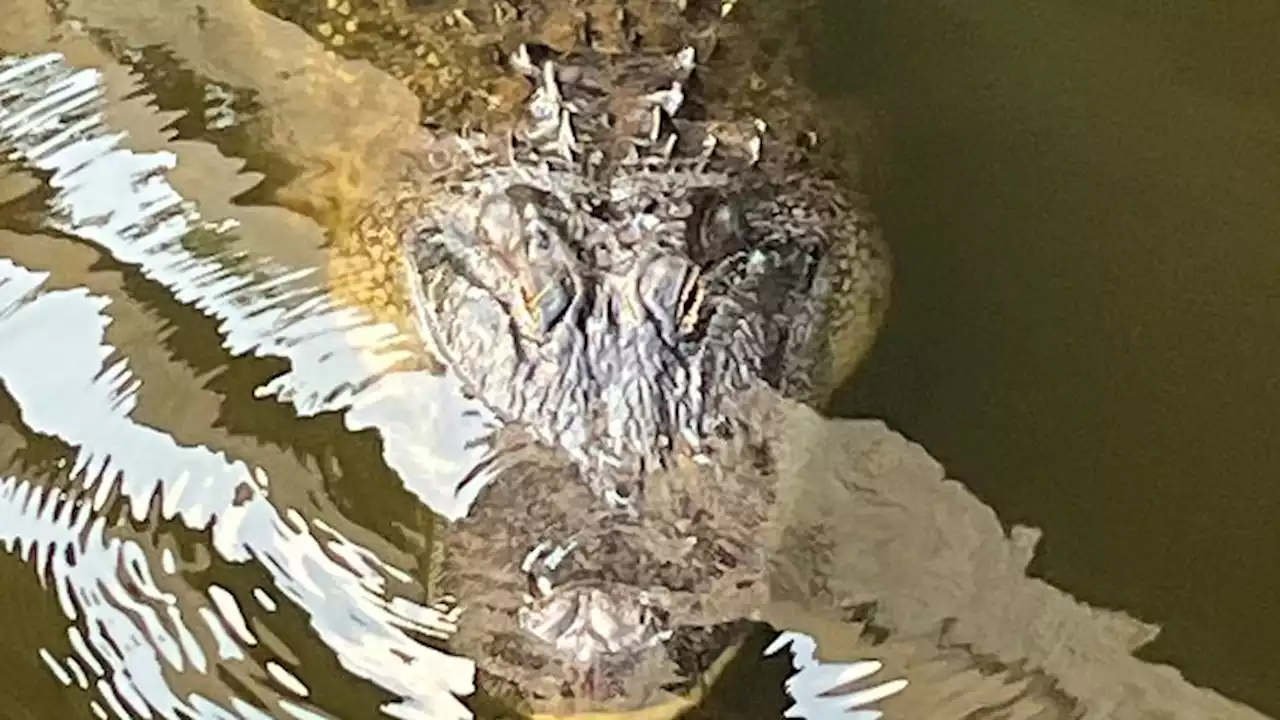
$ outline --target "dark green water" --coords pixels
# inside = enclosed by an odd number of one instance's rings
[[[1042,526],[1047,538],[1034,570],[1090,602],[1124,607],[1166,629],[1144,656],[1174,663],[1191,678],[1280,713],[1280,667],[1273,661],[1280,642],[1280,377],[1280,52],[1280,10],[1273,3],[997,2],[829,3],[830,33],[820,62],[853,72],[817,71],[818,81],[832,95],[871,92],[892,115],[893,167],[881,208],[900,268],[888,329],[861,376],[836,404],[843,413],[882,416],[925,445],[1007,520]]]

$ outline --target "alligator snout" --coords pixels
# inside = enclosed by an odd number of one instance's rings
[[[505,474],[483,488],[470,515],[447,526],[452,551],[444,556],[438,586],[468,603],[450,648],[477,659],[488,692],[516,694],[538,713],[630,711],[692,686],[720,653],[738,639],[746,626],[740,622],[768,599],[763,552],[756,545],[763,514],[773,503],[766,484],[756,484],[753,472],[738,472],[734,454],[724,453],[720,471],[685,467],[647,476],[637,489],[635,513],[605,506],[576,474],[510,457]]]
[[[638,562],[627,563],[620,554],[624,550],[635,551],[606,531],[606,542],[580,537],[554,548],[543,542],[529,554],[521,566],[529,581],[526,602],[518,611],[517,618],[521,631],[545,645],[544,650],[570,661],[586,666],[632,654],[658,644],[670,636],[669,614],[649,592],[633,584],[606,576],[604,567],[595,566],[595,561],[603,561],[606,566],[628,565],[639,566]]]
[[[618,585],[583,584],[553,590],[549,595],[535,599],[518,611],[518,621],[522,630],[552,648],[554,653],[583,665],[592,665],[620,655],[631,654],[660,643],[670,636],[666,614],[647,594],[635,588]]]

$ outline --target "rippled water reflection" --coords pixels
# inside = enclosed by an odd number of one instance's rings
[[[169,26],[135,21],[149,10],[91,3],[77,9],[107,36],[129,26],[139,47],[109,58],[76,23],[42,26],[42,3],[26,31],[1,33],[0,149],[0,540],[22,569],[0,564],[0,575],[23,604],[0,636],[15,676],[54,679],[58,691],[6,692],[33,717],[471,717],[476,662],[436,648],[455,628],[453,609],[432,605],[423,586],[436,512],[449,519],[463,516],[482,484],[457,494],[457,481],[485,460],[493,419],[426,363],[398,324],[344,299],[361,279],[334,267],[322,224],[279,206],[248,201],[352,180],[329,152],[349,141],[348,153],[377,152],[377,129],[416,123],[416,105],[365,66],[325,56],[305,35],[244,5],[166,7],[232,32],[185,44],[187,62],[207,80],[193,97],[159,97],[166,81],[188,93],[177,59],[167,80],[142,71]],[[1122,667],[1133,697],[1176,696],[1123,662],[1151,629],[1124,617],[1094,613],[1024,577],[1033,540],[1006,537],[990,511],[940,482],[941,474],[878,426],[799,426],[797,446],[861,448],[853,461],[818,471],[800,461],[794,475],[836,478],[831,494],[794,499],[829,514],[797,523],[786,544],[794,563],[777,579],[780,608],[762,618],[794,631],[748,646],[746,670],[725,670],[728,700],[705,717],[875,718],[875,701],[914,717],[980,712],[1073,718],[1097,683],[1046,647],[1090,648],[1067,656]],[[1056,629],[1026,641],[1013,620],[981,614],[1005,597],[1010,618],[1049,617]],[[228,154],[256,122],[259,175]],[[840,606],[841,617],[814,618],[805,604],[816,597]],[[897,478],[881,447],[893,448],[917,474]],[[894,483],[858,485],[841,474],[849,467]],[[890,680],[910,670],[914,696]],[[290,172],[276,171],[270,160],[289,156]],[[255,60],[279,72],[250,71]]]
[[[305,698],[307,687],[285,669],[290,663],[248,649],[271,647],[253,635],[241,612],[272,613],[283,600],[307,615],[310,626],[348,670],[373,680],[404,699],[400,713],[442,718],[463,712],[451,695],[471,691],[470,663],[432,650],[411,636],[448,629],[447,619],[387,589],[413,578],[334,525],[323,488],[305,489],[317,480],[295,471],[277,478],[263,466],[202,444],[183,444],[162,429],[134,421],[142,384],[133,367],[148,362],[108,343],[107,327],[118,323],[138,341],[165,333],[163,322],[131,328],[111,308],[130,299],[58,286],[56,252],[20,247],[38,242],[66,246],[67,239],[12,236],[12,256],[43,255],[48,269],[2,263],[0,347],[23,349],[0,356],[0,374],[28,429],[66,444],[52,477],[10,477],[6,487],[6,543],[36,560],[37,570],[55,586],[65,613],[80,622],[69,630],[75,657],[46,659],[56,671],[97,686],[103,705],[170,714],[182,707],[207,716],[217,707],[242,711],[248,698],[184,691],[188,683],[203,684],[212,661],[233,674],[237,661],[263,665],[279,684]],[[47,224],[51,230],[88,241],[216,321],[229,354],[284,357],[292,367],[259,388],[258,395],[291,402],[302,416],[346,408],[349,428],[379,427],[390,464],[432,505],[448,506],[440,488],[452,486],[463,441],[469,415],[435,376],[387,372],[397,360],[393,334],[338,306],[309,279],[318,268],[289,269],[265,256],[247,257],[219,237],[235,231],[233,223],[209,224],[165,180],[176,159],[169,153],[138,153],[121,146],[122,136],[103,123],[103,89],[98,71],[69,69],[57,54],[7,62],[1,75],[4,143],[55,191]],[[211,552],[203,565],[254,563],[268,579],[238,598],[217,584],[195,590],[192,574],[152,533],[175,533],[170,524],[206,536]],[[449,412],[454,421],[410,438],[409,425],[420,426],[423,407]],[[153,388],[181,416],[189,389],[176,382]],[[306,716],[305,704],[274,697],[264,706]],[[205,234],[203,255],[190,239]],[[420,662],[432,672],[407,672]]]

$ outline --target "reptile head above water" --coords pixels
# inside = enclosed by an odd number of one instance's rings
[[[448,558],[440,586],[470,607],[455,646],[528,697],[549,706],[624,707],[698,677],[728,644],[723,635],[767,600],[762,531],[773,497],[767,478],[755,471],[735,476],[733,454],[752,433],[736,402],[747,390],[767,384],[789,396],[812,399],[850,368],[871,343],[888,291],[889,258],[871,222],[839,187],[809,164],[804,145],[768,142],[765,124],[755,119],[717,119],[697,101],[694,53],[609,55],[582,51],[537,63],[523,46],[511,63],[530,80],[530,91],[509,123],[429,137],[416,155],[412,219],[402,234],[415,321],[430,350],[502,421],[568,461],[519,481],[498,477],[478,498],[471,514],[445,531]]]
[[[692,48],[670,56],[578,53],[538,65],[522,47],[511,63],[531,79],[532,91],[510,126],[433,139],[422,155],[427,179],[420,211],[405,238],[417,323],[437,354],[503,421],[527,427],[546,444],[568,451],[594,489],[616,505],[627,505],[645,475],[683,453],[699,456],[707,439],[732,427],[731,400],[740,392],[761,382],[805,398],[833,372],[832,335],[852,320],[868,343],[887,292],[888,260],[876,234],[835,185],[804,170],[795,147],[770,150],[762,121],[713,121],[688,101],[695,62]]]

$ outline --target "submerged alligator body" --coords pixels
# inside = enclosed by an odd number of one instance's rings
[[[721,11],[672,2],[666,13],[688,43],[656,48],[634,40],[608,50],[580,41],[560,50],[521,41],[505,59],[506,69],[527,84],[508,116],[480,128],[434,127],[415,148],[393,199],[374,208],[360,226],[369,237],[397,238],[412,318],[428,350],[505,424],[495,445],[494,477],[477,497],[472,515],[440,531],[441,556],[432,569],[432,590],[467,602],[454,648],[476,659],[492,686],[518,690],[532,710],[626,709],[689,686],[767,599],[764,534],[773,498],[766,455],[736,401],[747,391],[764,386],[805,401],[816,401],[856,364],[871,342],[888,299],[889,259],[874,222],[806,142],[774,137],[763,119],[731,113],[700,92],[702,62],[713,46]]]

